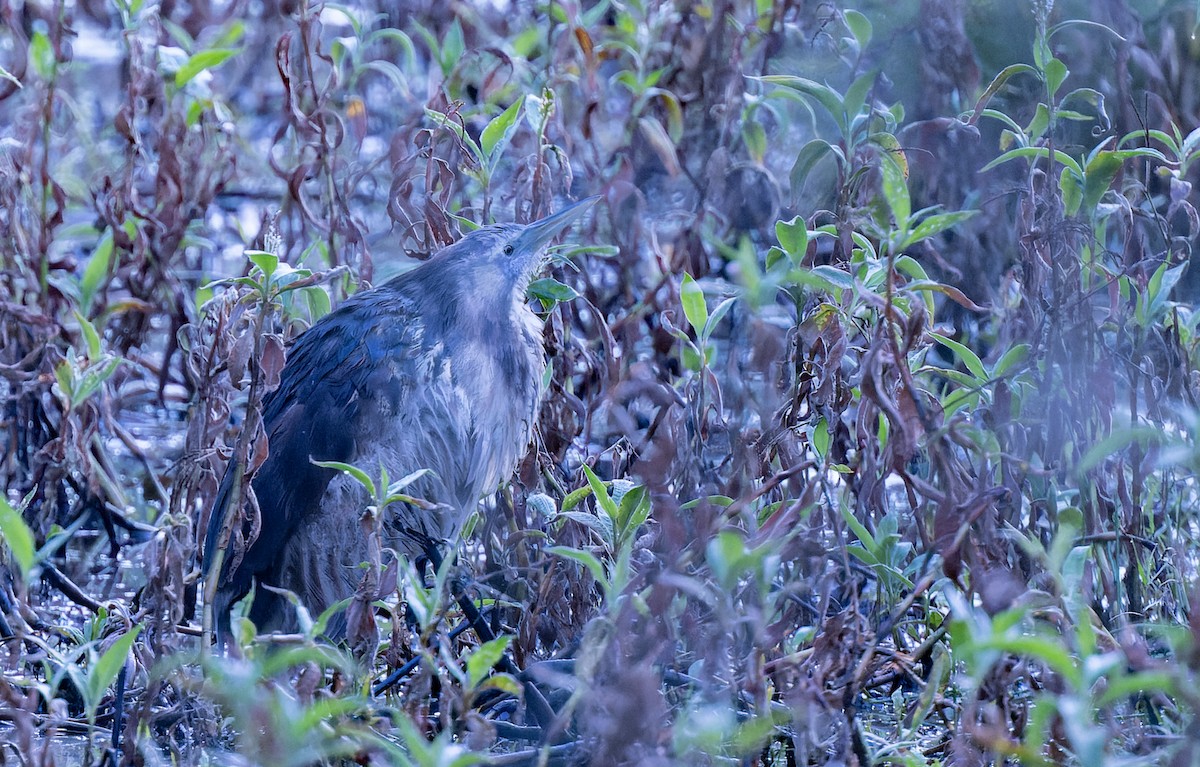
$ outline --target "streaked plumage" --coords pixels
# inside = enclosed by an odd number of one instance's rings
[[[250,544],[236,568],[222,567],[215,606],[219,629],[227,629],[229,608],[257,581],[294,591],[313,615],[355,591],[368,550],[358,520],[369,499],[357,480],[313,464],[310,459],[348,462],[377,477],[381,462],[393,480],[423,468],[432,470],[404,490],[408,493],[446,506],[435,513],[394,503],[384,521],[386,544],[411,557],[423,555],[430,545],[454,538],[479,499],[509,477],[530,442],[545,365],[540,320],[527,308],[525,293],[530,279],[541,266],[544,246],[595,200],[587,200],[533,225],[494,225],[471,233],[416,268],[379,287],[354,296],[299,336],[289,351],[279,387],[264,398],[264,423],[271,453],[252,481],[261,512],[262,533]],[[259,588],[250,616],[260,630],[293,628],[293,611],[280,596]],[[232,472],[227,471],[209,526],[205,549],[205,571],[209,569],[228,503]]]

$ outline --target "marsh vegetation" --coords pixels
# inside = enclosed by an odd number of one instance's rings
[[[1167,0],[990,3],[984,0],[475,2],[471,3],[0,1],[0,649],[0,763],[49,764],[627,764],[900,765],[1193,764],[1199,751],[1200,621],[1192,611],[1200,530],[1197,277],[1189,262],[1200,225],[1195,188],[1200,126],[1196,3]],[[591,194],[603,198],[529,295],[544,322],[549,368],[534,442],[511,481],[480,506],[451,564],[434,574],[387,552],[364,568],[379,586],[375,615],[337,644],[321,639],[328,616],[301,614],[291,637],[260,637],[241,619],[228,654],[208,646],[199,550],[218,483],[231,460],[251,472],[263,459],[258,412],[297,334],[356,292],[399,273],[483,223],[532,220]],[[479,606],[497,639],[461,630],[460,590]],[[374,487],[383,514],[391,501],[386,481]]]

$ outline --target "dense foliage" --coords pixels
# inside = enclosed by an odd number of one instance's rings
[[[1191,610],[1200,534],[1197,277],[1187,269],[1200,224],[1193,187],[1200,137],[1196,3],[1179,0],[765,2],[761,0],[371,3],[0,0],[0,482],[1,761],[5,763],[494,764],[1192,764],[1200,750],[1200,620]],[[529,296],[543,315],[551,368],[534,446],[510,484],[482,506],[452,566],[430,574],[385,554],[365,567],[379,609],[336,647],[320,639],[326,616],[301,616],[302,635],[258,639],[244,621],[229,655],[212,651],[197,553],[217,484],[229,461],[250,471],[262,460],[259,406],[286,358],[288,341],[351,293],[384,280],[484,222],[531,220],[593,193],[603,198]],[[481,606],[498,639],[459,630],[462,589]],[[372,467],[357,467],[383,513],[403,495]]]

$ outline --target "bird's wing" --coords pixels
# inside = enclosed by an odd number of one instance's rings
[[[396,376],[397,360],[414,354],[415,345],[420,342],[420,326],[412,312],[406,311],[402,297],[373,291],[343,305],[300,336],[290,349],[279,387],[265,398],[263,416],[270,454],[252,480],[261,515],[261,532],[246,551],[236,572],[230,572],[227,565],[221,577],[222,587],[235,593],[235,600],[249,588],[252,577],[268,568],[302,521],[318,509],[326,487],[337,472],[314,465],[313,460],[351,462],[355,455],[355,434],[362,432],[360,420],[379,411],[372,403],[401,396],[399,391],[412,383]],[[231,496],[234,471],[226,470],[207,531],[204,567],[208,571]]]

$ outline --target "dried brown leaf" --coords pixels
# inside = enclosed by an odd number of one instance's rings
[[[286,359],[285,349],[282,339],[276,334],[266,334],[263,340],[263,347],[260,365],[263,377],[262,381],[266,392],[272,391],[279,386]]]
[[[678,175],[681,169],[679,162],[675,145],[660,122],[650,117],[643,116],[638,119],[639,132],[649,145],[651,149],[672,177]]]

